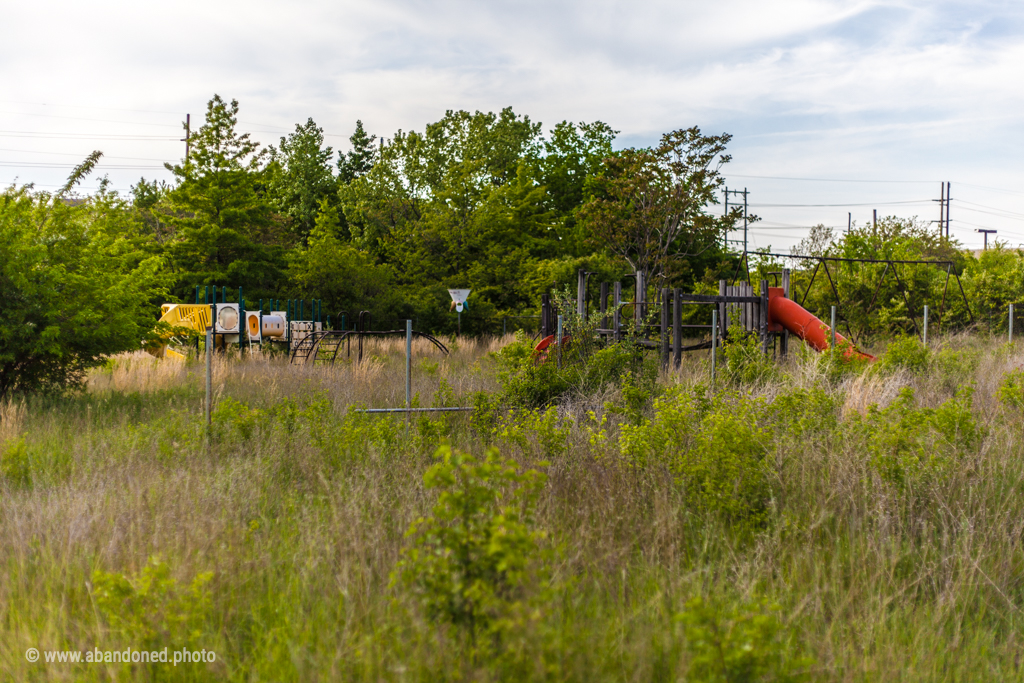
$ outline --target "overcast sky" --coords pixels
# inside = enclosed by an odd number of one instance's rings
[[[937,220],[940,181],[952,181],[952,233],[969,247],[981,247],[978,227],[995,228],[1013,247],[1024,242],[1024,129],[1024,4],[1017,2],[833,2],[824,0],[631,2],[344,2],[60,2],[3,0],[0,28],[0,183],[33,182],[45,189],[60,185],[72,166],[95,148],[106,153],[97,171],[125,190],[140,177],[170,179],[160,163],[182,157],[181,122],[188,112],[197,126],[211,94],[240,100],[240,127],[268,145],[310,116],[330,134],[329,143],[345,150],[357,117],[370,132],[388,137],[397,129],[421,129],[449,109],[496,110],[509,105],[549,128],[559,121],[604,121],[620,132],[619,146],[652,144],[665,131],[697,125],[708,133],[733,133],[728,186],[750,191],[751,210],[764,219],[751,230],[751,244],[787,250],[815,223],[838,226],[870,220],[871,212]]]

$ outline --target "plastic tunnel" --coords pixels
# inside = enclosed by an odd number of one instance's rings
[[[794,301],[786,297],[782,288],[769,288],[768,322],[770,331],[774,326],[775,331],[787,330],[804,341],[817,351],[824,351],[829,348],[830,326],[825,323]],[[849,344],[843,354],[848,358],[857,357],[872,361],[877,359],[873,356],[858,350],[843,336],[836,333],[836,344]]]

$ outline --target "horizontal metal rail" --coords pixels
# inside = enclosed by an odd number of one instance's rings
[[[431,412],[462,412],[476,409],[472,407],[443,407],[441,408],[382,408],[360,409],[351,409],[350,412],[371,413],[408,413]]]

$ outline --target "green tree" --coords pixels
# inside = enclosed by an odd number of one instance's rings
[[[394,275],[390,267],[376,264],[373,257],[339,238],[340,220],[337,209],[325,199],[321,203],[321,210],[307,244],[291,253],[290,274],[299,295],[306,298],[319,298],[323,300],[324,312],[335,316],[341,311],[348,311],[350,321],[362,310],[370,310],[377,321],[409,313],[402,306],[402,295],[394,288]]]
[[[132,242],[103,227],[101,222],[111,205],[89,201],[66,203],[58,196],[31,193],[28,189],[10,187],[0,195],[0,319],[0,400],[13,392],[58,391],[82,385],[87,369],[102,364],[108,355],[141,348],[141,343],[152,331],[155,313],[151,302],[163,296],[157,275],[160,263],[157,257],[139,258]]]
[[[563,120],[551,130],[549,138],[544,144],[544,155],[539,161],[541,177],[548,194],[547,202],[554,213],[556,228],[563,252],[578,257],[589,253],[585,240],[585,235],[578,230],[577,211],[586,198],[585,187],[587,179],[602,172],[604,159],[613,155],[612,143],[618,132],[601,121],[577,124]]]
[[[176,277],[174,293],[186,298],[194,285],[205,283],[245,287],[254,295],[275,289],[284,279],[284,248],[290,243],[281,223],[274,220],[272,204],[267,194],[263,163],[269,153],[245,135],[236,132],[238,101],[225,102],[216,94],[208,103],[205,123],[191,138],[191,154],[181,165],[168,166],[178,183],[169,193],[171,212],[167,218],[175,227],[176,235],[168,250],[172,269]]]
[[[271,150],[273,160],[269,183],[269,191],[277,211],[291,220],[292,233],[301,241],[305,240],[313,228],[319,211],[319,205],[324,199],[336,200],[337,182],[331,169],[332,147],[323,147],[324,139],[322,130],[310,117],[305,124],[296,124],[294,133],[280,139],[280,150]]]
[[[725,216],[712,216],[707,211],[708,206],[717,204],[717,192],[724,182],[719,169],[732,158],[724,152],[731,135],[706,136],[696,127],[664,134],[659,145],[650,149],[628,149],[605,159],[604,171],[589,183],[590,197],[580,211],[581,226],[586,232],[589,246],[594,249],[606,249],[627,262],[635,270],[643,273],[646,282],[653,284],[663,276],[672,261],[703,254],[715,249],[725,229],[742,217],[738,208]]]
[[[372,168],[376,158],[376,152],[374,148],[375,135],[367,135],[361,120],[357,120],[355,132],[349,139],[352,145],[352,149],[347,155],[340,152],[337,163],[339,180],[344,183],[348,183],[364,175]]]

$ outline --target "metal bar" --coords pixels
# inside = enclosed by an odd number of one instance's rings
[[[954,274],[955,277],[966,307],[968,312],[971,324],[974,324],[973,314],[970,309],[969,302],[963,289],[962,284],[958,275]],[[948,215],[948,209],[947,212]]]
[[[947,275],[944,284],[943,294],[942,301],[940,307],[940,321],[943,320],[944,310],[945,305],[947,297],[948,286],[952,265],[951,263],[947,268]]]
[[[836,285],[831,276],[827,263],[823,263],[825,273],[828,279],[836,299],[837,308],[842,306],[841,298]],[[846,322],[848,334],[852,342],[856,345],[856,340],[854,336],[847,320]],[[837,278],[838,280],[838,273]]]
[[[922,338],[924,347],[927,347],[928,343],[928,316],[929,310],[927,305],[924,305],[923,310],[923,334]]]
[[[214,341],[213,326],[206,327],[206,365],[205,388],[205,422],[207,429],[207,438],[209,438],[209,431],[212,425],[212,357]]]
[[[412,319],[406,320],[406,408],[411,410],[411,369],[412,347]]]
[[[439,408],[389,408],[367,409],[350,409],[351,412],[378,414],[387,413],[408,413],[431,412],[462,412],[476,410],[472,407],[443,407]]]
[[[830,338],[830,348],[833,349],[835,348],[836,338],[836,318],[837,308],[834,304],[831,308],[831,315]]]
[[[759,252],[759,255],[776,257],[780,258],[840,262],[881,263],[918,264],[946,265],[954,262],[947,260],[918,260],[871,258],[859,258],[837,257],[818,256]]]
[[[812,277],[805,290],[804,298],[800,301],[800,306],[803,307],[810,292],[817,273],[820,267],[821,263],[820,260],[816,265]]]
[[[1014,313],[1014,304],[1010,302],[1009,307],[1008,330],[1008,342],[1012,344],[1013,342]]]
[[[893,270],[894,274],[905,302],[905,306],[909,316],[910,316],[916,334],[920,337],[920,330],[916,322],[916,317],[912,314],[907,296],[906,290],[899,277],[898,271],[894,265]]]

